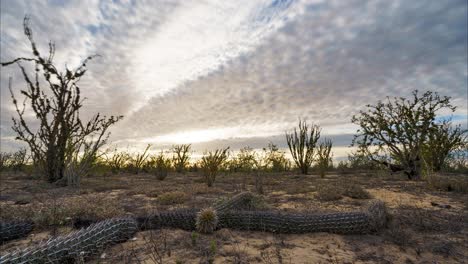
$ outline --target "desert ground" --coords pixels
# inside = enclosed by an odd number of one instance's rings
[[[468,241],[466,193],[453,191],[439,190],[422,181],[409,181],[402,175],[394,175],[381,171],[362,171],[344,172],[332,171],[322,178],[315,174],[303,175],[290,172],[278,173],[224,173],[219,175],[213,187],[206,187],[200,172],[172,173],[164,180],[159,182],[152,174],[107,173],[82,179],[80,188],[58,187],[23,173],[4,172],[1,176],[0,216],[3,220],[16,219],[33,219],[36,227],[27,237],[3,243],[0,249],[2,254],[59,235],[71,232],[74,219],[81,218],[100,220],[123,215],[147,215],[159,210],[171,210],[177,208],[202,208],[243,191],[259,192],[257,203],[259,208],[288,211],[306,211],[315,213],[358,210],[374,198],[385,202],[389,213],[389,221],[386,228],[375,234],[361,235],[343,235],[324,233],[294,234],[279,234],[221,229],[210,235],[175,229],[167,229],[139,232],[129,241],[109,247],[86,262],[93,263],[352,263],[463,263],[468,261],[467,246]],[[467,175],[446,175],[443,177],[459,177],[462,185],[467,183]]]

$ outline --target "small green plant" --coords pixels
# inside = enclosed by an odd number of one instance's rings
[[[215,258],[217,251],[217,245],[216,241],[212,239],[213,240],[210,240],[209,250],[208,255],[207,262],[211,264],[212,263],[214,263]]]
[[[198,242],[199,236],[199,234],[197,232],[193,231],[192,230],[191,237],[192,246],[196,246]]]
[[[211,187],[215,181],[217,175],[222,165],[226,162],[228,154],[227,152],[228,152],[229,147],[225,149],[218,149],[213,152],[211,151],[206,154],[202,158],[201,163],[201,167],[203,171],[204,175],[205,182],[209,188],[210,187]]]

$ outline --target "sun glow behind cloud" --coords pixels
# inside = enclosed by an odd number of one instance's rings
[[[166,22],[159,27],[160,29],[149,35],[143,45],[135,49],[132,70],[132,78],[135,83],[135,89],[145,96],[133,110],[138,109],[147,102],[147,99],[153,96],[161,96],[169,92],[185,82],[194,80],[211,72],[224,65],[233,59],[252,50],[263,42],[261,41],[283,25],[298,12],[293,3],[289,1],[247,1],[206,1],[186,2],[178,8]]]

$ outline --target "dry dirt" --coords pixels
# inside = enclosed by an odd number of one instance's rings
[[[211,235],[200,234],[181,230],[169,229],[140,232],[131,240],[106,249],[101,255],[89,260],[90,263],[207,263],[211,260],[215,263],[462,263],[467,262],[467,203],[466,194],[433,190],[424,181],[414,182],[407,181],[403,176],[391,176],[380,173],[359,173],[340,175],[331,173],[322,179],[316,175],[298,175],[290,173],[264,173],[263,178],[263,206],[276,210],[295,211],[326,212],[355,210],[363,206],[372,199],[382,199],[388,207],[391,218],[387,228],[376,234],[368,235],[341,235],[322,233],[291,235],[250,232],[222,229]],[[71,219],[78,217],[101,219],[122,215],[145,215],[154,211],[193,207],[202,208],[212,204],[221,198],[231,196],[243,190],[256,191],[254,175],[238,173],[218,176],[215,186],[210,188],[205,186],[199,173],[191,172],[183,174],[170,174],[163,182],[148,174],[138,174],[102,175],[84,178],[79,189],[57,187],[21,174],[3,173],[1,177],[0,214],[1,219],[22,218],[33,218],[37,227],[28,237],[3,244],[0,249],[2,254],[56,235],[64,234],[71,231]],[[367,199],[356,199],[343,195],[341,199],[328,201],[319,197],[318,190],[325,188],[338,191],[351,184],[357,185],[368,191],[371,197]]]

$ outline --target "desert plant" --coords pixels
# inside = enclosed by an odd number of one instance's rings
[[[317,166],[319,170],[320,175],[323,179],[325,177],[325,173],[327,169],[329,169],[332,164],[332,154],[331,156],[332,141],[328,139],[325,139],[324,141],[319,144],[317,151]]]
[[[427,169],[437,172],[441,171],[449,155],[454,151],[468,145],[467,137],[466,135],[468,130],[462,130],[461,125],[453,126],[449,118],[440,124],[434,125],[436,126],[432,133],[429,133],[427,141],[423,146],[421,151],[423,160],[426,164]]]
[[[368,109],[353,116],[352,122],[360,127],[356,134],[352,144],[360,147],[365,153],[369,157],[376,162],[383,164],[393,170],[392,168],[403,170],[409,179],[419,179],[422,171],[422,152],[432,137],[440,132],[447,133],[440,129],[440,125],[436,121],[436,115],[438,111],[446,109],[453,112],[457,108],[450,103],[450,97],[442,97],[437,93],[428,91],[421,95],[415,90],[412,94],[412,99],[401,98],[395,98],[392,100],[387,96],[387,102],[380,101],[375,105],[367,105]],[[379,158],[383,155],[386,156],[398,164],[392,164]]]
[[[5,170],[8,169],[12,154],[10,153],[4,152],[0,152],[0,172]]]
[[[144,151],[141,154],[139,153],[134,154],[133,157],[130,158],[129,163],[129,167],[137,174],[142,170],[146,163],[149,155],[148,150],[150,149],[151,145],[152,144],[148,144]]]
[[[184,144],[182,145],[175,145],[172,147],[173,157],[173,162],[175,170],[180,173],[185,171],[185,170],[189,163],[190,158],[190,154],[191,144]]]
[[[229,160],[228,169],[232,172],[250,172],[257,168],[257,154],[252,148],[247,146],[240,149],[236,156]]]
[[[218,149],[213,152],[214,151],[211,151],[207,153],[203,156],[201,160],[201,164],[200,164],[204,174],[205,183],[206,183],[208,187],[211,187],[215,181],[217,175],[223,164],[227,160],[229,147],[225,149]]]
[[[18,118],[13,118],[13,129],[17,134],[17,139],[27,143],[32,154],[35,165],[40,167],[45,173],[49,182],[56,182],[62,179],[67,165],[66,160],[69,153],[80,152],[79,148],[87,138],[96,135],[93,146],[101,146],[100,140],[107,140],[106,132],[109,127],[120,120],[122,116],[106,118],[98,114],[84,125],[79,114],[83,101],[78,83],[80,79],[87,71],[86,64],[96,56],[87,57],[79,67],[74,70],[66,68],[64,72],[60,72],[53,63],[53,59],[55,52],[55,47],[53,43],[49,43],[49,57],[42,57],[35,44],[29,22],[29,17],[24,17],[24,32],[31,45],[33,57],[29,58],[20,57],[10,61],[1,63],[2,67],[16,63],[20,69],[28,88],[20,92],[26,97],[21,109],[13,92],[10,77],[9,87]],[[31,130],[30,122],[25,119],[28,113],[24,112],[28,101],[39,123],[39,128],[35,131]],[[21,62],[33,62],[35,66],[35,75],[32,79]],[[47,83],[50,92],[41,87],[40,83]],[[41,71],[45,81],[40,81],[39,75]]]
[[[172,165],[171,159],[167,158],[164,154],[162,150],[157,156],[154,156],[150,158],[150,170],[155,174],[157,179],[162,181],[163,180],[167,177],[168,173],[171,168],[171,163]]]
[[[212,208],[206,208],[201,210],[201,211],[197,213],[196,224],[196,228],[198,232],[203,233],[213,233],[216,229],[218,222],[218,218],[216,210]]]
[[[319,139],[321,130],[319,126],[315,125],[309,127],[306,121],[299,120],[298,128],[294,128],[294,131],[290,133],[286,133],[286,138],[289,149],[293,159],[296,165],[300,170],[302,174],[308,174],[309,169],[311,166],[314,159],[315,151],[316,146]]]
[[[107,152],[104,157],[105,159],[105,164],[110,167],[112,172],[114,173],[118,173],[122,171],[128,163],[130,159],[130,155],[126,152],[123,151],[119,152],[115,148],[113,152]]]
[[[115,243],[122,242],[132,237],[137,230],[137,224],[135,220],[131,218],[117,218],[103,221],[95,224],[86,228],[69,234],[45,241],[37,245],[21,250],[6,254],[0,257],[0,263],[73,263],[83,261],[84,258],[103,250],[105,246],[111,245]]]
[[[265,156],[265,167],[270,170],[276,172],[286,171],[289,170],[290,166],[290,161],[286,158],[285,153],[285,152],[279,150],[279,148],[274,144],[270,142],[267,148],[263,148],[263,149]]]
[[[445,160],[444,169],[448,171],[459,172],[468,174],[468,142],[466,145],[450,152],[447,159]]]
[[[0,170],[10,169],[16,172],[23,170],[28,160],[27,151],[26,149],[22,148],[12,153],[5,153],[7,152],[0,153]]]

